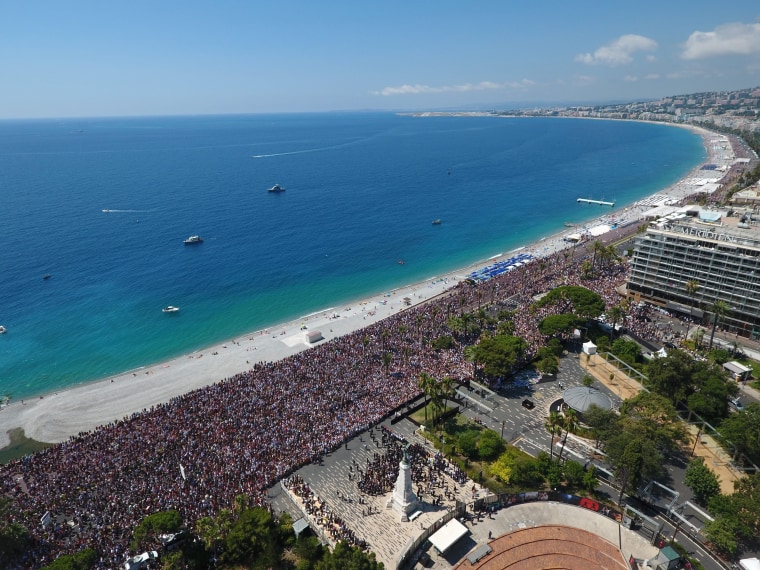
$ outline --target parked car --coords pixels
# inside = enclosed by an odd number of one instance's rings
[[[529,410],[532,410],[535,406],[534,402],[529,399],[524,399],[522,402],[522,406]]]
[[[736,399],[730,400],[730,405],[739,411],[742,411],[744,407],[742,403],[739,398],[734,398]]]

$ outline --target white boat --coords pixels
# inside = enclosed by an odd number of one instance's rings
[[[277,193],[284,192],[286,189],[282,187],[278,184],[275,184],[274,186],[269,189],[268,188],[268,192]]]
[[[193,235],[184,240],[184,245],[189,245],[201,243],[203,242],[203,240],[200,236],[196,235]]]
[[[7,330],[4,326],[0,325],[0,334],[4,334],[8,331]]]
[[[162,309],[163,314],[164,313],[175,313],[180,311],[179,307],[176,307],[170,305]]]

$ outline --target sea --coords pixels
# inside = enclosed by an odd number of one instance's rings
[[[564,229],[563,223],[580,223],[616,211],[675,182],[707,158],[701,138],[682,128],[637,122],[480,116],[416,116],[385,113],[309,114],[23,120],[0,120],[0,322],[8,331],[0,337],[0,397],[28,398],[149,365],[251,332],[436,276],[527,245]],[[616,202],[614,208],[576,203],[578,197]],[[194,234],[204,238],[201,244],[186,247],[182,241]],[[266,191],[276,183],[287,189],[279,194]],[[177,314],[162,313],[167,305],[181,307]]]

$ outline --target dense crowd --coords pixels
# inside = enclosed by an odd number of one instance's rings
[[[284,486],[300,501],[311,520],[326,532],[334,543],[342,541],[365,550],[369,549],[368,544],[365,540],[358,537],[353,530],[348,527],[344,520],[333,511],[328,504],[311,490],[309,486],[299,475],[296,474],[283,480]]]
[[[366,458],[366,465],[362,467],[356,464],[350,467],[351,474],[356,472],[358,490],[364,493],[375,496],[383,495],[393,490],[399,473],[399,466],[405,451],[409,462],[411,479],[416,488],[418,497],[426,494],[432,497],[434,503],[441,503],[444,498],[455,500],[454,489],[449,487],[449,483],[444,474],[460,485],[466,482],[467,476],[459,467],[447,461],[443,455],[438,452],[432,454],[421,445],[417,443],[406,445],[403,437],[395,437],[394,433],[383,426],[382,445],[384,452],[380,453],[375,452],[372,459]]]
[[[420,394],[417,381],[422,371],[439,378],[465,379],[472,371],[460,345],[450,350],[431,351],[429,341],[450,333],[446,324],[447,318],[489,302],[516,304],[515,333],[528,341],[528,359],[546,340],[537,330],[537,316],[526,309],[534,296],[559,285],[579,284],[599,292],[609,306],[620,302],[615,287],[625,279],[624,267],[615,264],[598,270],[594,281],[581,280],[581,254],[574,260],[559,252],[481,284],[461,283],[440,297],[398,313],[382,321],[280,361],[257,364],[252,369],[78,436],[44,451],[0,467],[0,493],[14,497],[11,518],[27,527],[35,538],[34,546],[15,563],[20,568],[41,566],[63,553],[72,553],[88,545],[99,554],[98,568],[116,568],[126,559],[132,531],[146,514],[176,508],[191,529],[201,517],[214,515],[231,506],[235,496],[245,492],[255,504],[265,505],[267,488],[306,463],[314,461],[374,425]],[[53,523],[43,526],[39,523],[47,511]],[[380,480],[370,485],[385,486],[388,481]],[[13,567],[8,561],[0,560],[0,566]]]

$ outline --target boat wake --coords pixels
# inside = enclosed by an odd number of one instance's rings
[[[331,146],[285,152],[253,155],[251,157],[257,159],[266,158],[284,156],[320,152],[342,148],[354,145],[362,141],[358,140]]]
[[[129,209],[103,209],[102,212],[105,213],[143,213],[150,212],[151,210]]]

